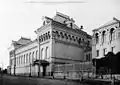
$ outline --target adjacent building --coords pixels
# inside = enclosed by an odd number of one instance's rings
[[[37,38],[34,40],[33,41],[30,39],[22,37],[17,41],[12,41],[12,44],[10,48],[9,47],[10,53],[10,72],[11,74],[20,75],[34,75],[36,76],[42,73],[43,71],[43,67],[40,65],[32,65],[34,61],[39,60],[44,60],[48,62],[49,62],[49,66],[46,67],[46,75],[52,75],[52,74],[54,71],[54,66],[60,64],[70,64],[78,62],[91,61],[92,58],[91,49],[92,51],[91,38],[92,40],[91,36],[81,29],[83,29],[83,26],[80,26],[80,27],[76,25],[74,20],[68,16],[58,12],[56,12],[56,15],[52,18],[46,17],[48,16],[43,17],[43,23],[41,27],[34,31],[37,35]]]
[[[119,20],[115,18],[112,19],[112,20],[103,25],[98,28],[93,30],[92,45],[92,57],[95,58],[99,58],[103,57],[109,52],[113,52],[115,54],[120,51],[120,20]]]

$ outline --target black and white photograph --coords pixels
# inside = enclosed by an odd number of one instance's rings
[[[0,85],[120,85],[120,0],[0,0],[0,60]]]

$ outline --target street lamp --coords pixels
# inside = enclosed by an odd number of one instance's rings
[[[29,76],[31,77],[31,62],[30,65],[30,72]]]

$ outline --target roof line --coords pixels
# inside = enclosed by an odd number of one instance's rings
[[[113,17],[113,20],[116,20],[118,22],[111,23],[107,25],[103,24],[104,25],[97,28],[92,30],[92,31],[96,31],[107,26],[113,25],[114,24],[120,22],[120,20],[116,19],[118,18]]]

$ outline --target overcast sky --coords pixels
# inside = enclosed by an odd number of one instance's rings
[[[41,23],[42,16],[46,16],[53,17],[57,11],[65,14],[68,15],[75,20],[77,25],[79,26],[83,25],[84,26],[84,30],[90,34],[92,34],[92,30],[99,27],[100,26],[109,21],[112,20],[113,17],[120,19],[120,0],[75,0],[54,0],[0,0],[0,65],[3,61],[4,68],[5,67],[9,65],[9,54],[8,49],[10,46],[12,40],[18,40],[21,36],[31,38],[33,39],[36,38],[35,30],[40,27],[42,22]],[[55,3],[40,3],[40,1],[43,2],[41,1],[51,2],[49,1],[55,2]],[[37,3],[25,3],[30,1],[33,1]],[[65,2],[69,2],[72,1],[75,3],[62,3]],[[63,2],[61,3],[56,3],[57,2]],[[76,3],[77,2],[79,3]]]

